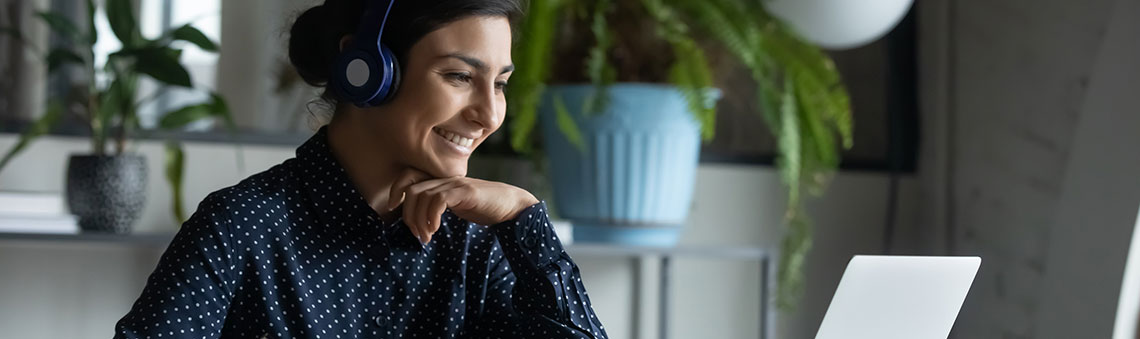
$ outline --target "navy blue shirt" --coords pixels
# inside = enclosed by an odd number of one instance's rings
[[[513,220],[487,227],[463,220],[448,211],[443,215],[440,229],[424,247],[400,220],[385,223],[367,203],[329,150],[326,126],[298,149],[295,157],[230,187],[209,194],[173,239],[131,310],[115,325],[116,338],[607,338],[592,308],[577,267],[552,230],[544,202],[528,207]]]

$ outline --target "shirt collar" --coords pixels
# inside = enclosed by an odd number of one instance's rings
[[[310,196],[313,207],[323,222],[328,226],[353,228],[366,225],[383,225],[379,217],[356,188],[344,168],[334,156],[328,142],[327,125],[320,128],[312,137],[296,150],[296,157],[298,161],[297,173],[306,193]]]
[[[322,127],[296,151],[297,166],[296,173],[312,203],[312,207],[324,225],[333,228],[356,229],[362,227],[376,227],[386,242],[390,238],[403,240],[404,245],[417,248],[421,246],[400,218],[391,222],[383,222],[378,215],[367,202],[352,182],[345,169],[335,157],[328,142],[328,125]],[[436,234],[442,236],[449,234],[451,228],[444,224]]]

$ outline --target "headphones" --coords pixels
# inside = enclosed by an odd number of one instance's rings
[[[331,87],[343,98],[362,108],[381,105],[393,97],[400,81],[400,67],[397,59],[390,49],[381,43],[384,27],[395,0],[384,1],[364,0],[368,5],[352,43],[338,56],[331,73]]]

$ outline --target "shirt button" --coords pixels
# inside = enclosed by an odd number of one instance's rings
[[[532,235],[529,235],[523,239],[523,245],[529,248],[532,248],[537,247],[538,243],[538,239],[536,239],[540,236],[534,234],[530,234]]]
[[[376,325],[380,327],[384,327],[386,322],[384,316],[382,315],[377,315],[374,317],[374,321]]]

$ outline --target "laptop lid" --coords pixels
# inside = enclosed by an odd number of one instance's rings
[[[855,256],[848,265],[817,334],[816,339],[943,339],[947,338],[978,270],[981,259],[976,257]]]

